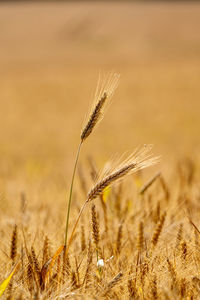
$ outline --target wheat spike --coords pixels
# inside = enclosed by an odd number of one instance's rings
[[[121,162],[117,162],[115,167],[114,165],[105,169],[104,174],[100,178],[88,194],[87,200],[88,202],[94,199],[99,195],[102,193],[102,192],[106,187],[115,183],[127,175],[129,175],[137,171],[152,165],[157,162],[157,158],[152,158],[150,154],[149,153],[152,147],[151,146],[147,146],[145,145],[144,147],[133,152],[130,156]]]
[[[143,287],[145,283],[146,275],[148,274],[149,270],[149,261],[150,260],[146,259],[144,261],[140,266],[140,280]]]
[[[158,299],[157,283],[157,280],[156,275],[153,275],[153,277],[151,281],[150,286],[152,298],[153,299],[155,300]]]
[[[176,249],[178,249],[182,240],[183,234],[183,224],[181,223],[179,227],[176,239]]]
[[[12,260],[14,265],[17,253],[17,225],[15,224],[12,235],[11,242],[10,253],[10,257]]]
[[[152,239],[152,243],[154,247],[155,247],[157,243],[161,233],[164,223],[166,215],[166,213],[164,213],[161,218],[155,229]]]
[[[169,260],[167,257],[167,259],[168,269],[171,276],[171,278],[174,284],[177,280],[177,275],[173,265],[172,264]]]
[[[84,226],[82,224],[81,229],[81,250],[84,251],[86,247],[85,234]]]
[[[30,294],[32,294],[34,288],[33,281],[32,267],[31,267],[30,263],[28,263],[27,270],[27,281],[26,279],[27,284]]]
[[[185,241],[182,241],[181,244],[181,252],[182,250],[181,256],[183,260],[186,260],[187,254],[187,245]]]
[[[47,236],[45,236],[43,247],[43,256],[42,265],[43,265],[48,261],[49,257],[49,240]]]
[[[138,236],[137,247],[139,252],[141,252],[143,250],[144,240],[143,224],[143,222],[140,222],[139,225],[138,232]]]
[[[120,224],[118,229],[117,238],[116,247],[116,251],[119,255],[121,251],[122,236],[122,232],[123,226],[124,225]]]
[[[100,238],[99,233],[99,224],[97,218],[97,216],[95,206],[93,203],[91,211],[92,221],[92,226],[93,240],[96,247],[96,251],[98,252],[99,248],[99,242]]]
[[[95,126],[98,122],[100,118],[102,107],[103,109],[103,105],[104,105],[107,98],[107,95],[105,91],[103,95],[97,104],[89,119],[87,124],[83,130],[81,134],[81,139],[82,141],[86,139],[91,133],[93,130]]]
[[[38,282],[39,286],[41,283],[41,274],[38,260],[36,256],[35,251],[33,247],[31,247],[31,252],[33,265],[34,269]]]
[[[185,296],[187,291],[187,283],[185,278],[182,278],[180,281],[180,288],[179,286],[181,298],[184,299]]]
[[[103,82],[98,84],[96,92],[94,104],[92,108],[87,121],[81,133],[81,141],[83,142],[92,132],[96,126],[101,120],[103,118],[104,110],[105,112],[105,107],[109,104],[109,100],[110,100],[117,86],[119,79],[119,75],[117,74],[110,74],[108,77],[103,80]]]

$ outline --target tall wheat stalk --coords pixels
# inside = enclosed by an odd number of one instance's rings
[[[97,125],[102,119],[106,108],[107,107],[114,92],[118,84],[119,79],[119,75],[117,74],[113,74],[111,73],[101,81],[99,79],[96,91],[94,103],[93,104],[90,112],[88,116],[81,132],[80,141],[77,152],[74,165],[69,195],[67,212],[66,223],[65,235],[64,246],[66,250],[68,236],[68,232],[70,212],[71,207],[73,187],[76,170],[81,149],[83,143],[89,136],[93,131]]]

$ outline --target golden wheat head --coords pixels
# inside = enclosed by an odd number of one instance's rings
[[[117,87],[119,79],[119,75],[115,73],[111,73],[100,82],[100,79],[98,82],[97,88],[96,90],[94,103],[90,112],[87,118],[86,117],[86,122],[82,130],[81,135],[81,141],[83,142],[92,132],[97,125],[102,119],[106,108],[109,104],[112,96],[114,92]]]
[[[97,182],[96,183],[91,189],[88,194],[87,199],[88,202],[94,199],[103,192],[104,189],[108,186],[118,182],[124,178],[124,177],[133,173],[137,172],[137,171],[150,166],[154,164],[158,161],[158,157],[152,157],[151,150],[152,146],[150,145],[145,145],[145,146],[139,149],[138,149],[132,153],[126,158],[124,160],[124,158],[116,162],[116,161],[112,163],[112,162],[108,165],[107,166]]]

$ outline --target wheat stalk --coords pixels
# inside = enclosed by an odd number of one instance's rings
[[[161,176],[161,172],[157,172],[145,185],[141,188],[140,193],[142,196],[150,186],[155,182],[157,178]]]
[[[108,77],[105,77],[103,81],[101,82],[99,78],[99,80],[96,91],[94,103],[87,119],[86,123],[81,132],[80,142],[78,148],[75,161],[72,177],[69,196],[67,212],[66,225],[65,236],[65,240],[64,244],[66,249],[68,234],[69,220],[72,197],[72,194],[74,181],[76,170],[81,149],[81,147],[83,143],[89,136],[97,125],[102,119],[105,111],[105,109],[108,105],[113,94],[117,86],[119,79],[119,75],[110,73]]]

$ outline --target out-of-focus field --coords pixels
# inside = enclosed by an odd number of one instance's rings
[[[81,127],[86,113],[93,99],[99,72],[115,71],[121,74],[121,80],[105,118],[93,135],[85,142],[81,156],[82,169],[88,174],[86,158],[92,154],[100,168],[111,154],[132,149],[144,143],[154,143],[154,153],[162,155],[161,163],[147,172],[149,179],[157,170],[162,171],[169,184],[174,180],[170,176],[175,169],[178,161],[183,157],[189,157],[199,165],[200,130],[200,4],[196,2],[170,3],[93,2],[80,3],[0,3],[0,199],[1,219],[0,223],[2,266],[4,261],[3,256],[8,251],[13,223],[25,223],[27,237],[31,244],[37,234],[36,245],[47,234],[54,243],[53,250],[63,241],[66,210],[66,201],[76,148],[79,141]],[[25,193],[27,204],[26,220],[21,221],[22,192]],[[75,188],[75,197],[80,186],[77,177]],[[76,207],[74,214],[80,206],[76,196]],[[81,194],[80,204],[85,198]],[[0,277],[2,281],[5,273],[1,273]]]
[[[0,117],[2,128],[0,137],[1,149],[1,165],[6,163],[9,170],[13,170],[12,163],[19,164],[21,171],[26,160],[40,160],[42,165],[50,163],[56,171],[59,161],[63,172],[68,174],[68,165],[72,161],[84,115],[93,97],[99,71],[113,70],[121,74],[121,81],[112,106],[96,134],[87,144],[87,151],[95,153],[98,159],[103,154],[108,155],[114,151],[129,149],[141,143],[154,143],[156,151],[171,160],[176,152],[177,155],[198,153],[200,121],[199,115],[200,75],[200,39],[199,35],[200,21],[200,5],[196,3],[168,3],[94,3],[87,3],[9,4],[0,4],[0,79],[1,101]]]

